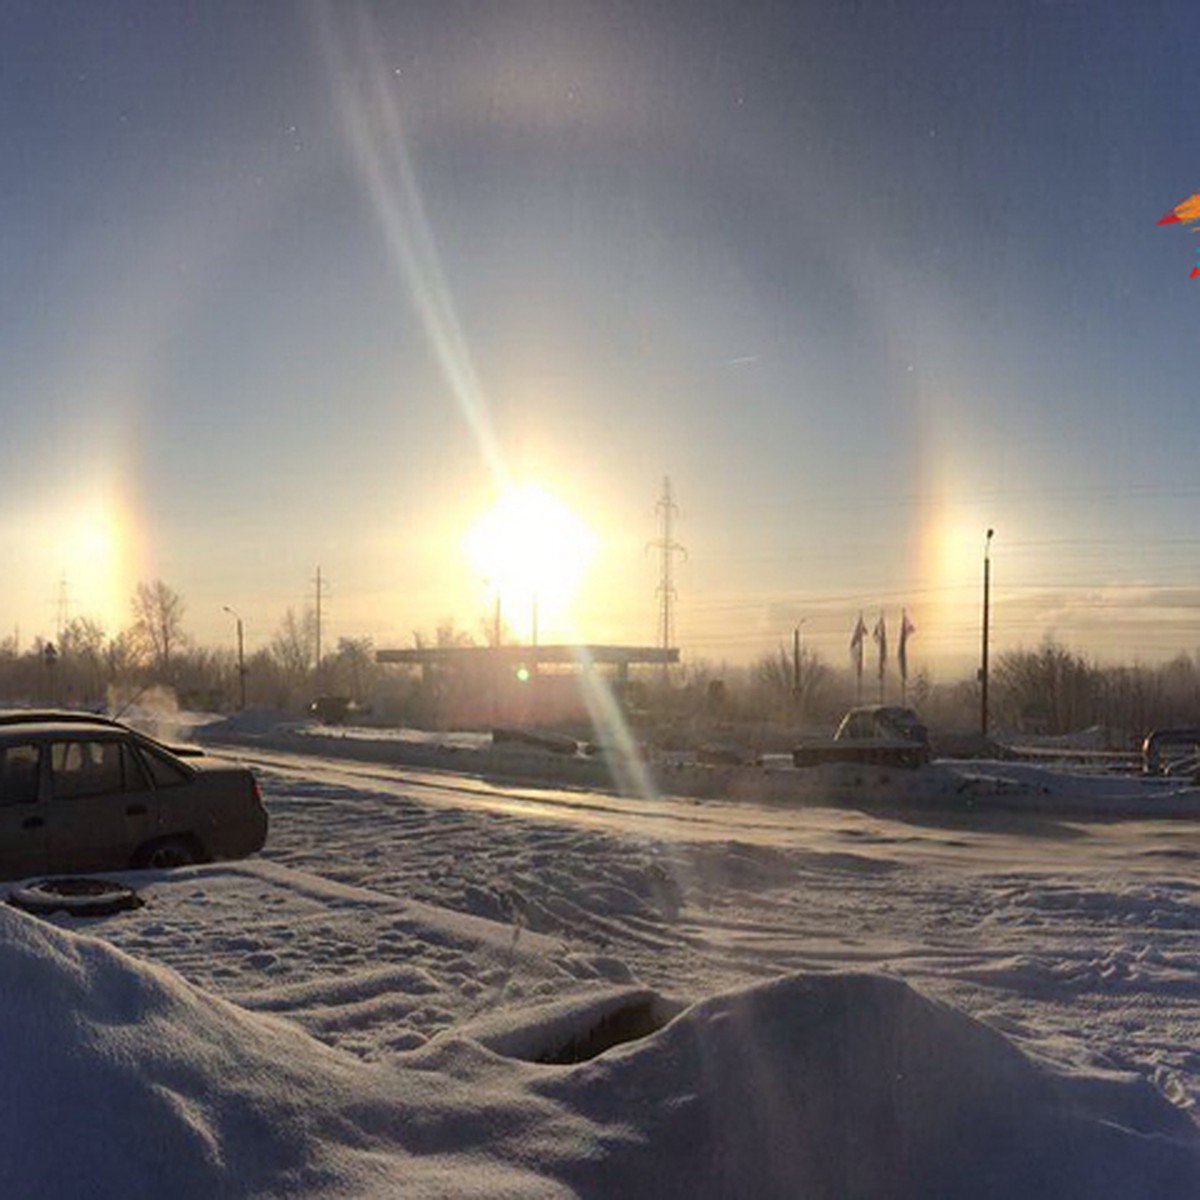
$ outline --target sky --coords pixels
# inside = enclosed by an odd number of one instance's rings
[[[1189,279],[1200,235],[1156,220],[1200,185],[1200,127],[1189,119],[1200,11],[1190,2],[803,3],[258,3],[11,3],[0,12],[0,404],[7,432],[0,447],[0,630],[51,636],[63,612],[122,628],[137,580],[162,578],[185,597],[187,630],[202,643],[233,642],[232,608],[245,618],[248,648],[268,642],[285,611],[311,606],[321,567],[326,646],[345,636],[399,647],[446,619],[481,637],[495,598],[467,546],[473,528],[506,486],[531,482],[559,499],[591,530],[594,550],[571,607],[541,613],[540,639],[653,644],[658,635],[657,503],[667,476],[677,503],[674,629],[685,658],[746,662],[793,637],[842,665],[859,611],[896,629],[904,605],[916,627],[909,664],[947,678],[978,658],[984,532],[992,527],[993,652],[1054,637],[1103,661],[1155,661],[1200,648],[1200,535],[1196,534],[1200,283]],[[532,616],[508,607],[512,636],[528,638]]]

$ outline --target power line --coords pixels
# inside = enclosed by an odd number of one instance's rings
[[[1124,484],[1107,482],[1102,485],[1009,488],[1001,487],[952,492],[942,489],[929,489],[890,493],[866,493],[857,491],[823,492],[823,499],[827,504],[842,507],[857,505],[866,507],[885,506],[890,509],[933,506],[943,508],[949,499],[959,504],[988,505],[1006,504],[1035,505],[1051,501],[1089,500],[1097,498],[1133,501],[1161,499],[1186,499],[1200,496],[1200,486],[1194,484],[1130,483]],[[742,512],[782,511],[795,512],[796,497],[775,495],[749,499],[736,507]],[[698,518],[714,510],[701,507],[692,514]],[[720,511],[725,516],[731,515],[730,507],[723,505]]]

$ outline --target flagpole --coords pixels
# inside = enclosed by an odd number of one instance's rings
[[[856,674],[856,704],[861,707],[862,701],[863,647],[863,641],[866,635],[866,629],[861,610],[853,632],[850,647]]]
[[[986,533],[983,572],[983,603],[982,626],[981,665],[979,672],[981,705],[980,721],[982,737],[986,739],[988,735],[989,717],[988,700],[989,666],[989,613],[990,591],[990,546],[995,531],[989,528]]]
[[[897,661],[901,680],[901,695],[902,705],[907,706],[907,677],[908,671],[907,646],[908,638],[916,630],[909,619],[906,606],[902,610]]]
[[[887,652],[887,641],[886,626],[884,614],[882,609],[873,633],[873,638],[877,644],[879,652],[878,675],[879,704],[883,705],[885,698],[885,683]]]

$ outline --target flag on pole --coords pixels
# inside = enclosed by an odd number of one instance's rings
[[[881,681],[885,676],[888,648],[886,627],[884,615],[881,611],[879,618],[872,635],[874,640],[877,644],[879,652],[878,674]]]
[[[1169,210],[1164,215],[1156,224],[1161,225],[1179,222],[1189,225],[1193,232],[1200,230],[1200,192],[1190,196]],[[1190,274],[1193,279],[1200,277],[1200,256],[1198,256],[1197,263]]]
[[[857,677],[861,683],[863,668],[863,657],[864,643],[867,631],[861,611],[860,613],[850,641],[850,653]]]
[[[907,681],[908,668],[907,657],[907,642],[909,637],[916,632],[916,627],[908,618],[906,609],[902,609],[902,620],[899,637],[898,653],[897,657],[900,676],[903,682]]]

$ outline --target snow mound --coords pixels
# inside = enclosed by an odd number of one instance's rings
[[[0,1042],[5,1070],[0,1102],[0,1196],[200,1199],[240,1196],[392,1196],[400,1179],[410,1195],[546,1194],[547,1188],[535,1174],[498,1164],[482,1174],[472,1162],[446,1161],[439,1153],[408,1154],[408,1142],[429,1149],[416,1128],[430,1090],[447,1084],[374,1068],[321,1044],[287,1021],[246,1011],[192,987],[172,971],[136,960],[98,940],[68,933],[22,914],[0,907]]]
[[[320,1132],[329,1119],[328,1105],[310,1108],[314,1081],[350,1096],[355,1073],[338,1055],[284,1022],[253,1016],[196,990],[171,971],[134,960],[102,942],[66,933],[35,919],[0,909],[0,1030],[6,1085],[0,1093],[0,1194],[8,1196],[226,1196],[233,1178],[247,1194],[268,1185],[316,1191],[345,1172],[331,1169]]]
[[[366,1065],[316,1042],[287,1021],[248,1012],[197,990],[170,971],[134,960],[103,942],[65,932],[16,912],[0,910],[0,1025],[5,1071],[0,1127],[0,1196],[161,1197],[368,1195],[479,1196],[807,1196],[918,1197],[1194,1197],[1200,1173],[1200,1136],[1188,1117],[1144,1084],[1117,1077],[1069,1078],[1032,1063],[1000,1034],[888,977],[858,975],[793,976],[695,1004],[655,1031],[676,1009],[651,993],[623,988],[606,999],[590,995],[500,1021],[436,1038],[423,1049],[379,1065]],[[594,1033],[618,1012],[643,1011],[623,1042],[598,1050]],[[566,1046],[597,1053],[586,1061],[532,1062]]]
[[[1034,1063],[996,1030],[920,994],[898,979],[875,975],[788,976],[769,984],[712,998],[691,1008],[657,1035],[537,1085],[537,1090],[588,1115],[598,1127],[598,1141],[612,1148],[603,1164],[563,1164],[560,1174],[583,1193],[654,1196],[972,1197],[1063,1198],[1195,1197],[1200,1194],[1200,1136],[1189,1118],[1141,1080],[1131,1077],[1068,1077]]]

